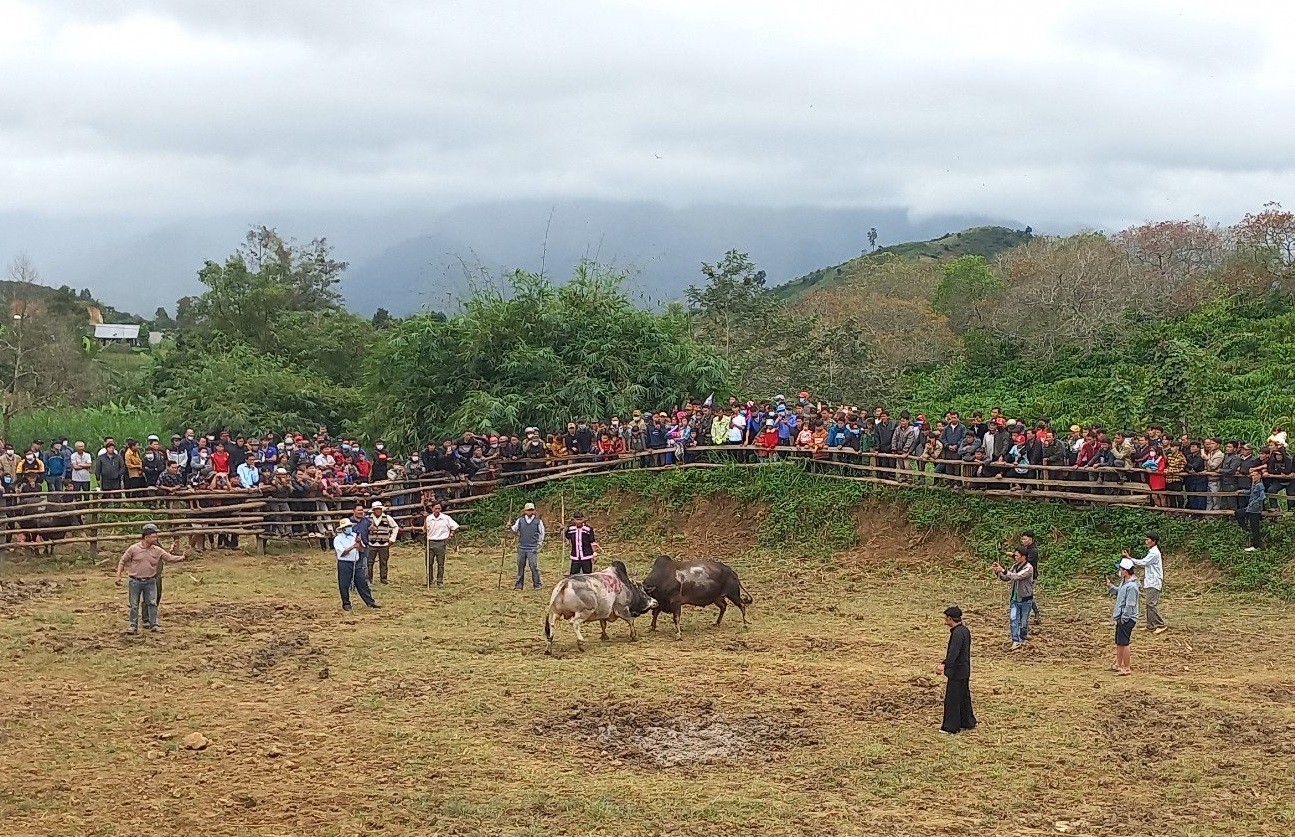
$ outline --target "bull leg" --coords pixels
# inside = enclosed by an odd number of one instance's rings
[[[676,640],[682,640],[682,634],[680,624],[681,607],[675,609],[672,613],[672,618],[676,633]]]
[[[584,652],[584,638],[581,629],[582,619],[577,615],[572,617],[571,621],[577,638],[577,649]]]
[[[749,627],[746,616],[746,607],[741,598],[740,594],[730,594],[729,598],[740,611],[744,628]]]
[[[602,619],[598,621],[600,621],[601,631],[600,640],[604,641],[608,641],[610,639],[607,630],[607,619]]]
[[[715,624],[717,627],[721,624],[727,609],[727,602],[723,599],[721,599],[715,603],[719,610],[719,613]]]
[[[556,631],[556,621],[554,612],[551,608],[545,619],[546,650],[545,651],[546,655],[551,655]]]
[[[627,606],[623,610],[613,613],[613,619],[618,618],[627,622],[629,627],[629,641],[636,642],[638,638],[634,618]]]
[[[657,619],[661,612],[661,608],[652,608],[652,616],[651,623],[649,629],[651,631],[655,631],[657,628]]]

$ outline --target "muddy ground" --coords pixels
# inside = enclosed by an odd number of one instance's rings
[[[1109,673],[1109,602],[1089,590],[1043,590],[1045,621],[1025,652],[1006,651],[1005,589],[997,582],[956,562],[957,544],[923,542],[921,533],[871,524],[858,550],[792,565],[755,553],[729,509],[697,509],[669,522],[708,544],[746,544],[731,560],[756,598],[746,631],[736,618],[714,628],[714,610],[685,612],[683,641],[640,624],[641,640],[632,644],[622,623],[578,653],[568,626],[560,626],[555,657],[545,657],[541,626],[547,595],[498,585],[499,544],[451,553],[447,588],[424,590],[419,552],[401,548],[393,558],[393,584],[376,589],[383,609],[340,612],[330,555],[212,556],[168,571],[160,635],[124,637],[125,594],[103,570],[45,571],[35,564],[8,566],[0,577],[0,812],[5,834],[413,835],[868,834],[1278,834],[1295,821],[1295,652],[1287,638],[1287,604],[1212,588],[1213,578],[1181,566],[1167,544],[1169,583],[1162,610],[1174,627],[1161,637],[1135,636],[1133,678]],[[976,639],[973,687],[980,728],[955,738],[936,735],[944,684],[931,670],[948,637],[939,612],[951,601],[963,604]],[[610,544],[640,573],[660,542],[621,542],[608,526]],[[551,548],[542,559],[549,581],[563,561]],[[924,547],[932,561],[911,560]]]

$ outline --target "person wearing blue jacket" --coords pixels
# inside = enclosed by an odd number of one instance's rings
[[[42,458],[44,465],[45,478],[49,492],[61,492],[67,473],[67,461],[64,457],[61,442],[56,440],[52,444],[50,449]]]
[[[1250,469],[1248,476],[1251,482],[1242,508],[1237,510],[1236,519],[1244,531],[1248,532],[1250,542],[1244,551],[1253,553],[1262,547],[1262,527],[1263,511],[1266,500],[1266,489],[1263,479],[1266,470],[1263,465]]]

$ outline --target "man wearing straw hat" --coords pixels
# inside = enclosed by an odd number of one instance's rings
[[[129,576],[129,626],[125,633],[135,635],[138,631],[138,621],[141,601],[144,605],[146,626],[155,633],[160,633],[157,614],[160,579],[163,561],[182,561],[186,559],[185,555],[172,555],[158,545],[159,529],[155,524],[149,523],[142,527],[140,542],[130,545],[117,564],[115,583],[121,586],[123,573]]]
[[[364,602],[371,609],[381,608],[373,598],[364,570],[362,560],[363,548],[355,531],[355,522],[349,516],[338,521],[333,544],[337,559],[337,570],[338,586],[342,605],[344,612],[351,612],[350,590],[353,585]]]
[[[518,536],[517,559],[517,572],[514,589],[523,590],[526,570],[529,565],[533,589],[542,589],[542,583],[538,560],[546,535],[544,523],[537,513],[534,503],[528,502],[524,504],[523,513],[509,528]]]

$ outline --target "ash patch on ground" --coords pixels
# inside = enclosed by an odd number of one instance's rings
[[[771,718],[755,715],[726,717],[706,707],[691,710],[683,709],[669,713],[660,710],[618,706],[574,707],[550,724],[534,727],[535,734],[551,736],[555,729],[594,745],[612,759],[644,763],[663,768],[709,764],[728,761],[768,759],[793,748],[814,744],[803,723],[795,719]]]

